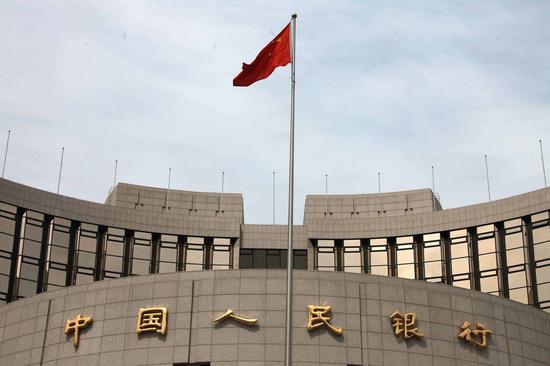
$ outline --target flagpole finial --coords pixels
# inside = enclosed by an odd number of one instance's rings
[[[292,16],[293,19],[296,19],[297,18],[297,14],[295,13],[293,13]]]

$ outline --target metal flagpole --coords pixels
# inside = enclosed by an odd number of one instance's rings
[[[291,21],[291,105],[290,128],[289,167],[289,184],[288,207],[288,239],[287,262],[287,291],[285,335],[285,366],[291,366],[291,348],[292,316],[292,293],[293,281],[292,277],[293,261],[293,210],[294,188],[294,138],[295,116],[295,67],[296,61],[295,57],[296,45],[296,22],[297,14],[293,14]]]
[[[544,158],[543,152],[542,141],[543,140],[539,139],[540,148],[541,156],[542,167],[544,179],[545,189],[547,186],[547,181],[545,169]]]
[[[381,185],[380,176],[380,172],[378,172],[378,188],[380,194],[381,192]]]
[[[62,147],[61,157],[59,173],[58,180],[57,190],[57,194],[59,194],[60,189],[60,185],[62,170],[63,165],[64,151],[64,147]]]
[[[6,145],[4,160],[3,165],[2,174],[2,178],[4,178],[4,175],[6,163],[8,151],[10,135],[11,134],[11,130],[8,130],[8,135]]]
[[[274,170],[272,176],[273,174],[272,180],[273,180],[272,184],[273,208],[272,206],[273,212],[273,225],[275,225],[275,172]]]
[[[491,200],[490,184],[489,181],[489,173],[488,166],[487,155],[484,155],[485,159],[486,175],[487,182],[488,196],[490,202]]]

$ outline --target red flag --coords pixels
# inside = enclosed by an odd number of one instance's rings
[[[233,86],[249,86],[257,81],[262,80],[270,76],[274,69],[280,66],[285,66],[291,62],[290,39],[290,22],[269,44],[262,49],[254,61],[250,64],[243,63],[242,70],[233,80]]]

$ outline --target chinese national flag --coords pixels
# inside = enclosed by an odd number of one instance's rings
[[[290,22],[269,44],[262,49],[254,61],[250,64],[243,63],[242,70],[233,80],[233,86],[239,86],[244,87],[249,86],[257,81],[262,80],[270,76],[274,69],[280,66],[285,66],[291,62],[290,39]]]

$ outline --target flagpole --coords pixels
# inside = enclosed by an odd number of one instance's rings
[[[285,354],[285,366],[291,366],[291,343],[292,321],[292,288],[293,282],[292,278],[293,260],[293,211],[294,189],[294,139],[295,117],[295,61],[296,39],[296,22],[297,14],[293,14],[291,20],[291,105],[290,128],[289,174],[288,216],[288,239],[287,262],[287,292],[286,315],[286,319]]]

